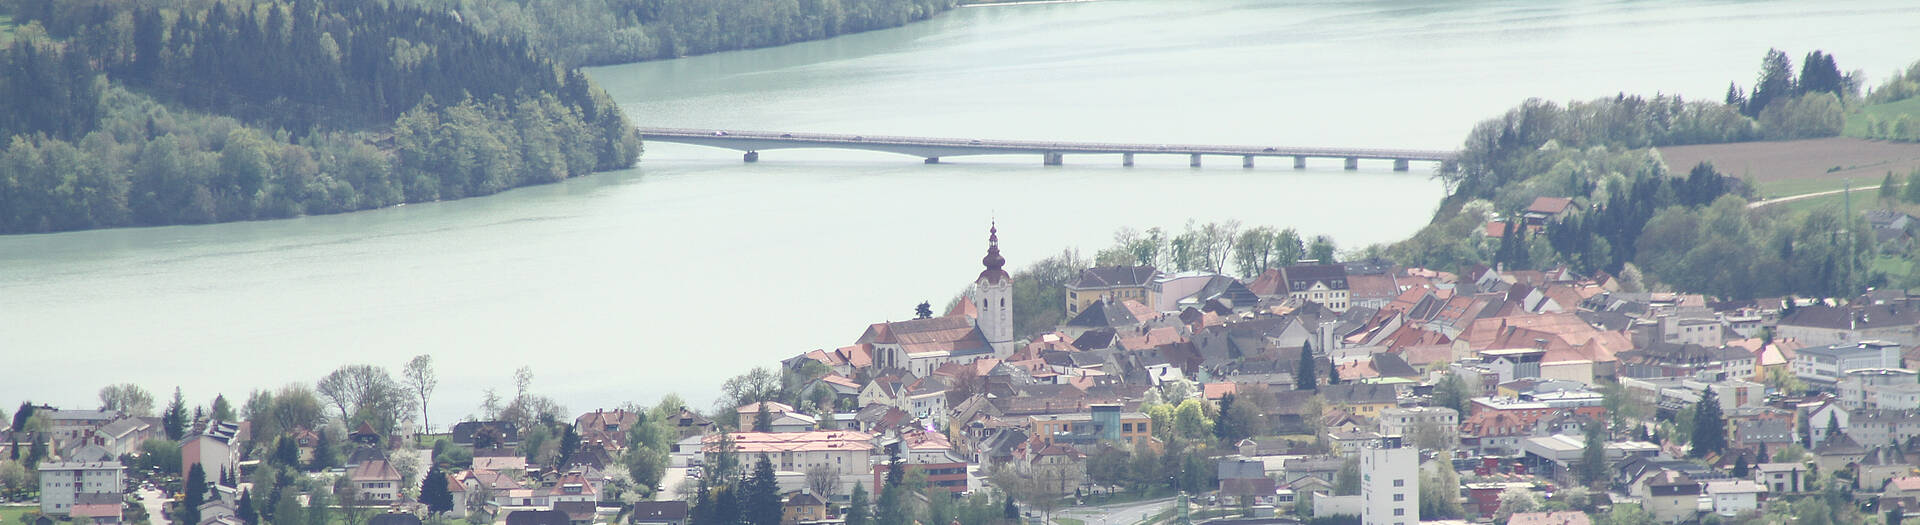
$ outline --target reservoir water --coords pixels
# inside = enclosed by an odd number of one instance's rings
[[[511,393],[513,368],[532,366],[535,389],[577,412],[676,392],[706,408],[724,378],[807,350],[848,345],[872,322],[907,318],[922,299],[943,305],[978,273],[988,223],[997,219],[1010,267],[1076,246],[1089,255],[1122,226],[1179,228],[1188,218],[1295,227],[1355,247],[1400,239],[1423,225],[1444,190],[1419,163],[1411,174],[1368,163],[1351,173],[1326,160],[1299,171],[1277,159],[1247,171],[1228,157],[1191,170],[1183,158],[1143,158],[1131,169],[1114,157],[1068,156],[1064,167],[1043,167],[1038,157],[953,158],[938,166],[884,153],[771,150],[750,166],[736,152],[652,143],[636,168],[482,198],[293,220],[0,237],[0,406],[23,400],[86,407],[108,383],[136,382],[160,395],[180,384],[192,404],[318,377],[344,363],[373,363],[396,369],[415,353],[435,355],[441,382],[432,406],[436,423],[474,414],[485,387]],[[1657,91],[1718,100],[1731,79],[1749,84],[1766,49],[1779,46],[1795,58],[1821,48],[1875,82],[1920,56],[1920,6],[1907,2],[1676,2],[1114,0],[1102,2],[964,8],[903,28],[782,47],[590,70],[640,125],[963,137],[1452,149],[1474,123],[1531,97],[1565,100]]]

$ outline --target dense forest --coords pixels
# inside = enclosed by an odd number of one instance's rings
[[[1453,269],[1470,264],[1497,264],[1512,268],[1548,268],[1564,265],[1583,273],[1608,272],[1630,282],[1669,285],[1679,290],[1735,298],[1798,294],[1820,296],[1844,295],[1888,277],[1867,275],[1859,261],[1871,248],[1839,232],[1865,230],[1862,221],[1828,211],[1794,213],[1747,209],[1753,187],[1704,163],[1672,174],[1656,148],[1662,146],[1840,135],[1848,106],[1861,104],[1858,74],[1841,75],[1832,55],[1811,52],[1796,77],[1786,53],[1771,49],[1764,59],[1755,89],[1750,94],[1733,84],[1725,101],[1686,101],[1676,96],[1621,96],[1562,105],[1535,99],[1475,127],[1462,147],[1459,172],[1441,174],[1451,192],[1433,222],[1413,237],[1389,247],[1388,254],[1401,263]],[[1572,198],[1573,211],[1537,232],[1511,228],[1499,236],[1485,234],[1490,220],[1511,217],[1539,196]]]
[[[268,1],[10,0],[0,5],[19,24],[0,56],[0,67],[21,73],[0,77],[0,136],[9,137],[0,157],[0,234],[125,226],[216,222],[330,213],[485,194],[633,164],[640,140],[619,109],[582,74],[545,58],[523,40],[483,34],[446,14],[375,2],[331,4],[316,0]]]
[[[526,39],[536,48],[567,64],[580,66],[612,64],[771,46],[897,26],[931,17],[954,6],[953,0],[432,0],[392,0],[398,3],[438,12],[456,13],[459,18],[484,32],[505,37]]]

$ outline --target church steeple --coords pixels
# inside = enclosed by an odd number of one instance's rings
[[[989,246],[987,255],[981,260],[985,268],[976,282],[995,283],[1003,282],[1009,279],[1009,275],[1003,268],[1006,261],[999,251],[997,235],[997,224],[990,226]]]
[[[999,251],[996,224],[989,229],[989,245],[987,253],[982,262],[985,268],[968,292],[968,300],[978,308],[977,328],[993,348],[995,356],[1003,358],[1011,355],[1013,348],[1012,283],[1010,275],[1004,270],[1006,261]]]

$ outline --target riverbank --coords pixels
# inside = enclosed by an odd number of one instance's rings
[[[975,0],[971,1],[961,1],[958,7],[987,7],[1023,5],[1062,4],[1098,2],[1102,0]]]

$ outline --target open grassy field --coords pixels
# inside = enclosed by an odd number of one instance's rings
[[[1853,194],[1855,209],[1865,209],[1875,202],[1879,186],[1890,171],[1898,183],[1904,183],[1907,174],[1920,168],[1920,144],[1877,141],[1847,137],[1817,139],[1668,147],[1659,149],[1672,172],[1683,174],[1701,162],[1711,162],[1720,172],[1752,181],[1761,200],[1838,190],[1850,185],[1856,190]],[[1844,195],[1834,194],[1808,198],[1779,204],[1782,208],[1796,211],[1843,206]]]
[[[38,511],[39,507],[36,505],[31,505],[15,506],[10,505],[6,506],[0,506],[0,523],[12,525],[20,523],[19,517],[27,513]]]
[[[1672,172],[1685,173],[1701,161],[1709,161],[1721,172],[1735,177],[1750,178],[1763,188],[1778,181],[1797,180],[1825,180],[1834,190],[1842,180],[1870,181],[1876,186],[1888,171],[1903,175],[1920,166],[1920,143],[1899,143],[1844,137],[1816,139],[1664,147],[1659,150]]]
[[[1756,183],[1759,198],[1766,199],[1843,189],[1850,185],[1857,192],[1866,191],[1866,198],[1873,198],[1884,178],[1884,172],[1876,177],[1861,176],[1825,178],[1783,179]],[[1896,184],[1904,184],[1906,174],[1896,174]],[[1856,198],[1860,198],[1863,194],[1856,193]]]
[[[1908,116],[1920,122],[1920,97],[1916,97],[1889,103],[1871,105],[1863,107],[1859,112],[1848,115],[1843,132],[1844,136],[1867,138],[1868,134],[1868,125],[1870,117],[1881,121],[1890,122],[1902,115]]]

